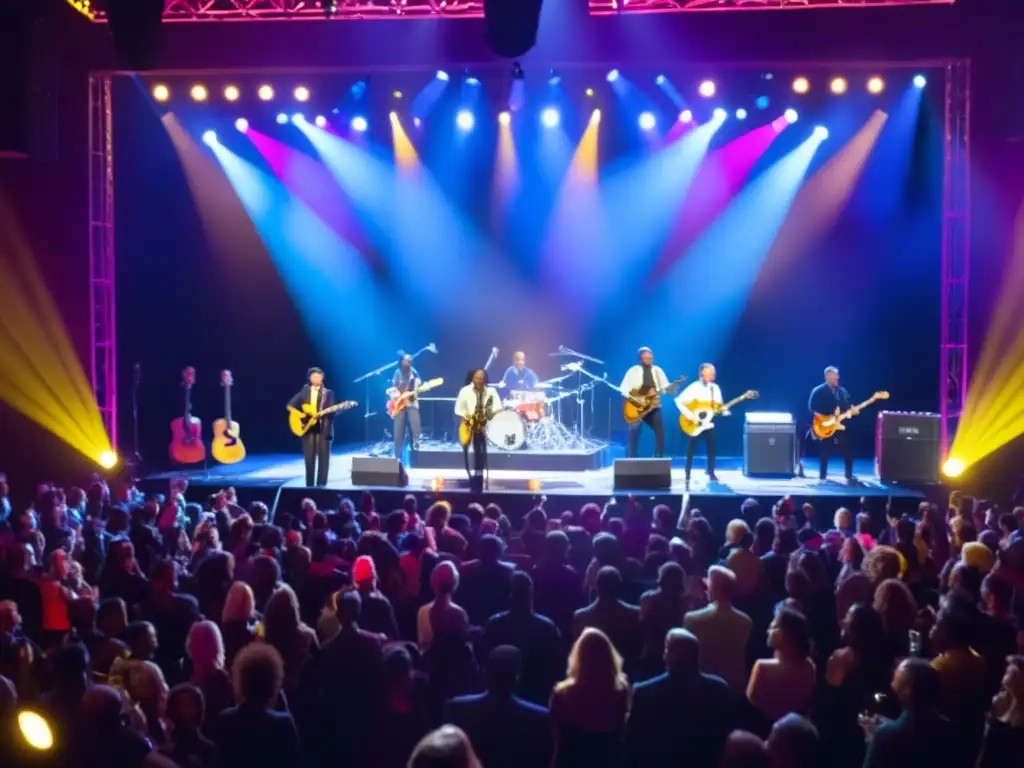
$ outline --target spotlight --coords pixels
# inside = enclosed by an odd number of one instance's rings
[[[155,101],[160,102],[164,102],[168,101],[170,94],[168,87],[163,84],[156,84],[152,90],[152,95]]]
[[[559,74],[552,68],[549,72],[548,84],[551,86],[556,86],[561,82],[561,78]]]
[[[293,92],[293,97],[297,102],[304,103],[308,101],[310,97],[310,91],[308,87],[300,85],[295,88]]]
[[[234,102],[238,100],[240,96],[240,92],[238,87],[234,85],[227,85],[223,91],[223,95],[226,101],[230,102]]]
[[[97,460],[99,465],[104,469],[108,470],[114,468],[118,462],[118,457],[116,453],[108,450],[109,451],[104,451],[99,455]]]
[[[680,113],[678,118],[680,122],[689,123],[693,121],[693,115],[692,111],[688,109],[683,109]]]
[[[640,128],[645,131],[649,131],[655,127],[656,121],[654,114],[646,110],[639,115],[638,122]]]
[[[290,119],[293,124],[300,124],[305,122],[305,116],[301,113],[293,113]]]
[[[728,115],[727,111],[723,108],[719,107],[713,110],[713,116],[716,120],[720,121],[724,121],[727,119]]]
[[[914,86],[920,89],[924,88],[927,83],[927,79],[923,74],[918,74],[914,76],[913,81]]]
[[[360,115],[357,115],[351,119],[350,124],[351,129],[357,132],[365,132],[368,128],[368,123],[366,118]]]
[[[443,82],[449,82],[449,77],[448,73],[443,70],[438,70],[436,73],[436,79],[437,79]]]
[[[788,124],[793,124],[797,122],[798,118],[798,112],[794,109],[790,108],[785,110],[783,117]]]
[[[514,61],[513,64],[511,76],[513,80],[522,80],[525,78],[525,74],[521,65],[518,61]]]
[[[501,111],[498,116],[498,123],[504,126],[510,125],[511,119],[510,112],[506,111]]]
[[[235,124],[236,129],[240,132],[244,133],[249,129],[249,124],[246,118],[242,117],[236,119]]]
[[[800,76],[793,80],[792,87],[793,91],[797,94],[802,95],[808,93],[810,89],[810,84],[807,78]]]
[[[951,457],[942,464],[942,473],[949,478],[956,478],[962,475],[966,467],[963,461],[955,457]]]
[[[748,116],[747,110],[743,108],[736,109],[735,115],[736,119],[741,120],[745,120]]]
[[[209,146],[212,146],[217,143],[217,137],[215,131],[211,130],[206,130],[202,135],[202,141]]]
[[[39,714],[30,710],[21,710],[16,717],[19,729],[26,743],[35,750],[44,751],[51,749],[54,743],[53,732],[47,720]]]
[[[819,125],[814,128],[813,132],[813,136],[818,139],[823,141],[829,137],[829,133],[828,129],[824,126]]]
[[[590,119],[590,123],[595,125],[600,123],[601,117],[601,113],[600,109],[595,108],[592,113]]]
[[[755,105],[758,109],[763,110],[767,109],[770,104],[770,100],[768,96],[762,95],[755,100]]]
[[[846,79],[842,77],[834,77],[830,83],[830,90],[833,94],[838,95],[846,93],[848,86]]]
[[[392,94],[393,98],[398,99],[402,99],[403,95],[402,91],[398,90],[394,90]]]
[[[867,83],[867,89],[869,93],[877,95],[883,92],[885,85],[883,78],[879,76],[872,76]]]
[[[258,98],[262,101],[271,101],[274,97],[274,90],[272,86],[268,84],[264,84],[259,87],[257,92]]]
[[[480,80],[474,76],[468,74],[465,78],[464,82],[468,85],[476,86],[480,85]]]
[[[414,127],[418,128],[421,126],[422,122],[420,118],[418,117],[414,117],[413,119],[413,123]]]
[[[663,86],[667,82],[667,78],[662,74],[661,74],[656,77],[655,82],[657,86]]]
[[[321,115],[317,115],[315,118],[314,123],[317,128],[325,128],[327,124],[327,120],[325,116]]]
[[[464,132],[470,131],[474,127],[475,121],[473,114],[468,110],[463,109],[458,112],[456,118],[456,124],[458,128]]]
[[[593,97],[594,95],[594,89],[588,87],[585,91],[585,95],[588,97]]]
[[[392,121],[397,121],[398,119],[398,113],[393,110],[389,112],[389,119]]]
[[[714,96],[717,90],[716,85],[713,80],[705,80],[700,83],[698,90],[699,95],[705,98],[710,98]]]
[[[608,72],[606,78],[607,82],[611,83],[614,82],[620,78],[620,73],[618,69],[613,69]]]
[[[553,107],[546,107],[541,114],[541,121],[544,126],[550,128],[556,127],[560,121],[560,115],[558,110]]]
[[[288,115],[282,112],[277,114],[276,119],[277,124],[282,125],[286,124],[288,121]]]
[[[196,102],[205,102],[208,97],[208,92],[205,86],[201,84],[194,84],[190,90],[190,97]]]

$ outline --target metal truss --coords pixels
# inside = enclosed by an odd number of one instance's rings
[[[945,145],[943,190],[940,379],[941,446],[944,454],[948,449],[966,399],[969,376],[968,363],[968,316],[970,241],[970,65],[968,60],[957,60],[946,66]]]
[[[952,5],[956,0],[588,0],[590,15],[603,15],[625,13],[665,13],[808,9],[911,6],[916,5]]]
[[[89,79],[89,167],[89,261],[91,380],[93,392],[104,426],[113,446],[117,451],[117,390],[114,232],[114,193],[111,77],[93,74]]]
[[[163,22],[323,20],[327,18],[340,20],[432,16],[462,18],[483,18],[483,0],[164,0]],[[106,17],[104,0],[95,0],[95,21],[105,21]]]

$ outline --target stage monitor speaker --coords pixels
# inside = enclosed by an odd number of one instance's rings
[[[941,449],[941,418],[938,414],[925,413],[881,411],[876,417],[875,452],[876,474],[879,480],[884,483],[936,484],[940,481],[939,472]]]
[[[795,421],[789,413],[767,413],[751,412],[746,415],[744,435],[744,474],[748,476],[777,476],[792,477],[796,474],[798,446]]]
[[[362,485],[386,487],[405,487],[408,483],[408,478],[404,467],[398,459],[385,457],[353,457],[351,474],[353,485]]]
[[[629,458],[625,459],[615,459],[613,467],[614,487],[615,491],[624,490],[667,490],[671,488],[671,459],[663,458]]]

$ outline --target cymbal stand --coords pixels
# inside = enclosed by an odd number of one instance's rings
[[[583,361],[591,362],[597,365],[604,365],[604,361],[560,345],[558,352],[564,355],[577,358],[577,362],[562,367],[567,370],[575,370],[577,377],[577,403],[579,407],[579,420],[577,424],[578,435],[582,441],[586,436],[585,424],[585,396],[587,389],[593,389],[592,385],[586,389],[582,381],[584,374],[595,380],[600,378],[583,369]]]

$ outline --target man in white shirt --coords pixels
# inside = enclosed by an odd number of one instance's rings
[[[688,613],[684,619],[684,628],[697,637],[701,647],[700,660],[701,672],[717,675],[725,680],[733,694],[738,697],[744,696],[747,681],[746,662],[746,650],[752,627],[752,620],[744,613],[734,608],[732,602],[736,579],[732,571],[720,566],[712,566],[708,572],[708,593],[711,604],[706,608]]]
[[[620,386],[620,390],[625,397],[631,394],[644,394],[669,388],[669,381],[663,370],[658,366],[653,365],[654,355],[649,347],[641,347],[638,351],[639,363],[628,370]],[[660,457],[664,454],[664,434],[662,412],[659,404],[641,420],[653,429],[656,443],[655,456]],[[627,457],[637,456],[641,421],[629,425]]]
[[[487,373],[482,369],[476,369],[469,375],[467,385],[460,390],[455,402],[455,415],[462,421],[469,419],[479,413],[483,413],[485,421],[481,428],[473,432],[470,443],[463,447],[467,472],[470,476],[471,484],[482,486],[482,478],[487,465],[486,422],[500,407],[500,398],[496,389],[487,385]],[[473,450],[475,474],[470,472],[468,453],[471,444]]]
[[[700,414],[695,414],[691,406],[702,410],[710,404],[720,405],[724,403],[720,387],[716,383],[716,369],[712,363],[701,363],[698,379],[686,387],[675,401],[681,415],[688,420],[699,420]],[[716,454],[716,428],[712,427],[689,439],[685,469],[685,481],[689,484],[696,440],[703,438],[705,442],[707,459],[706,471],[709,481],[718,482],[715,474]],[[728,415],[727,411],[720,415]]]

